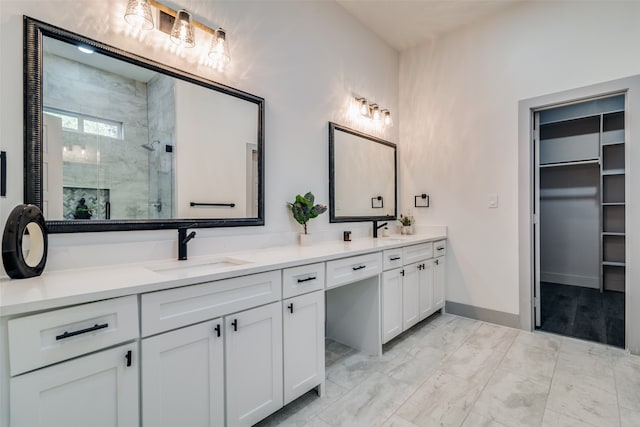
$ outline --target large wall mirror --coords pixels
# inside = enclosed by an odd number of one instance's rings
[[[397,218],[397,184],[396,145],[392,143],[334,123],[329,123],[330,191],[330,222],[349,222],[379,220],[391,220]]]
[[[43,212],[50,232],[114,231],[119,230],[175,228],[187,225],[201,227],[251,226],[264,224],[264,99],[152,61],[33,19],[25,17],[24,53],[25,157],[25,201],[39,206]]]

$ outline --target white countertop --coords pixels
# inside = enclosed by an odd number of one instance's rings
[[[320,242],[310,246],[281,246],[254,250],[195,257],[183,262],[173,259],[139,263],[46,272],[38,277],[20,280],[4,278],[0,280],[0,316],[7,316],[128,295],[154,291],[290,267],[369,253],[414,244],[445,239],[446,235],[439,233],[423,233],[419,234],[374,238],[358,238],[350,242],[334,241]],[[218,267],[212,266],[218,261],[224,262]]]

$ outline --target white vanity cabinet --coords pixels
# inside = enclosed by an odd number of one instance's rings
[[[444,305],[444,263],[445,241],[438,241],[435,247],[440,256],[434,261],[434,243],[425,243],[403,247],[401,254],[390,251],[384,251],[383,258],[386,266],[394,266],[389,260],[403,263],[402,267],[392,269],[384,272],[382,279],[382,341],[385,343],[429,316]]]
[[[382,318],[382,343],[385,343],[401,333],[403,330],[403,298],[402,287],[403,285],[402,268],[397,268],[392,270],[384,272],[382,278],[381,294]]]
[[[10,399],[10,423],[11,427],[66,426],[137,426],[139,422],[139,412],[138,343],[134,341],[138,336],[138,309],[136,296],[128,296],[15,318],[8,321],[10,371],[13,376],[9,379]]]
[[[284,405],[289,403],[313,388],[318,387],[321,393],[325,380],[325,354],[324,350],[325,332],[325,263],[316,263],[295,267],[287,268],[282,271],[283,281],[283,300],[282,307],[283,329],[283,350],[284,370],[283,374],[284,398]]]
[[[226,400],[227,404],[227,427],[251,426],[283,406],[283,359],[282,336],[282,302],[278,302],[248,310],[225,317]]]
[[[142,425],[146,427],[171,427],[181,425],[197,427],[224,427],[224,373],[222,319],[218,318],[213,320],[162,334],[142,340],[141,376],[142,382]]]
[[[445,303],[445,294],[446,276],[445,272],[446,260],[446,240],[442,240],[434,243],[436,257],[433,262],[434,264],[434,283],[433,290],[434,311],[444,307]]]

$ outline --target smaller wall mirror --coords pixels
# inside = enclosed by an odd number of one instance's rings
[[[391,220],[397,218],[397,182],[396,145],[392,143],[334,123],[329,122],[330,189],[330,222],[353,222],[379,220]]]

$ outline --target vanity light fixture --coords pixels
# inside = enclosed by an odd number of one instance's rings
[[[149,30],[155,28],[169,35],[172,41],[180,46],[189,48],[195,46],[195,27],[212,35],[211,46],[208,53],[212,66],[221,71],[230,63],[230,56],[227,33],[223,28],[213,29],[194,19],[186,9],[175,10],[155,0],[128,0],[127,7],[124,18],[127,23],[140,29]],[[154,24],[151,8],[159,10],[157,28]]]
[[[373,121],[376,126],[382,125],[387,126],[393,126],[393,123],[389,109],[383,109],[376,103],[367,101],[367,99],[363,97],[354,96],[355,108],[359,115]]]
[[[181,47],[190,48],[194,47],[195,45],[194,27],[193,27],[191,14],[186,9],[180,9],[177,13],[170,36],[172,42]]]

